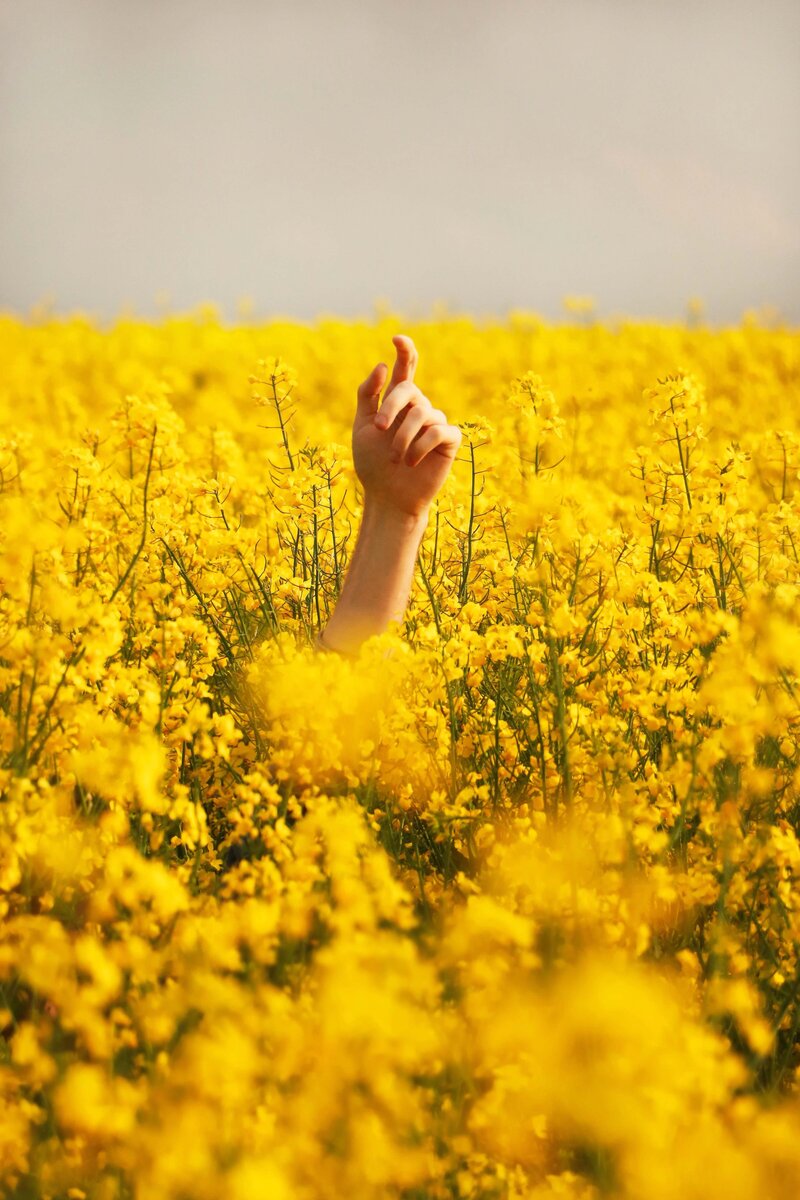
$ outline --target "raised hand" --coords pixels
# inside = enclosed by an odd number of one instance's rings
[[[424,515],[446,479],[461,443],[462,435],[457,426],[448,423],[445,413],[435,407],[412,381],[419,357],[411,337],[398,335],[393,338],[396,354],[391,380],[381,400],[380,395],[388,373],[388,365],[379,362],[359,388],[352,440],[354,465],[365,494],[365,503],[415,516]]]

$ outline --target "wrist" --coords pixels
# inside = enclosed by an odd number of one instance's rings
[[[411,511],[366,495],[364,501],[362,523],[390,529],[409,534],[423,533],[427,525],[430,513],[430,505],[425,505],[418,509]]]

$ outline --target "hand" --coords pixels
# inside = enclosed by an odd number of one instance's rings
[[[424,515],[446,479],[461,443],[462,435],[457,426],[451,425],[442,411],[434,408],[412,380],[418,361],[418,354],[411,337],[398,335],[393,338],[396,354],[392,378],[381,403],[379,399],[388,373],[387,364],[379,363],[358,389],[358,404],[353,426],[352,446],[355,470],[365,492],[365,502],[416,516]]]

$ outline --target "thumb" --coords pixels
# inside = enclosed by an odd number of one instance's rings
[[[376,365],[359,387],[357,393],[357,416],[363,419],[370,417],[378,410],[380,395],[388,373],[388,365],[382,362]]]

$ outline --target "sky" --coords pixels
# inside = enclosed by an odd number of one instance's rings
[[[422,318],[437,306],[486,318],[521,309],[564,320],[567,296],[592,296],[598,315],[683,320],[690,300],[701,299],[709,324],[736,323],[747,310],[771,308],[794,326],[800,322],[800,5],[792,0],[288,0],[0,0],[0,310],[26,314],[37,305],[109,319],[128,311],[147,316],[214,303],[225,317],[370,317],[378,304]]]

